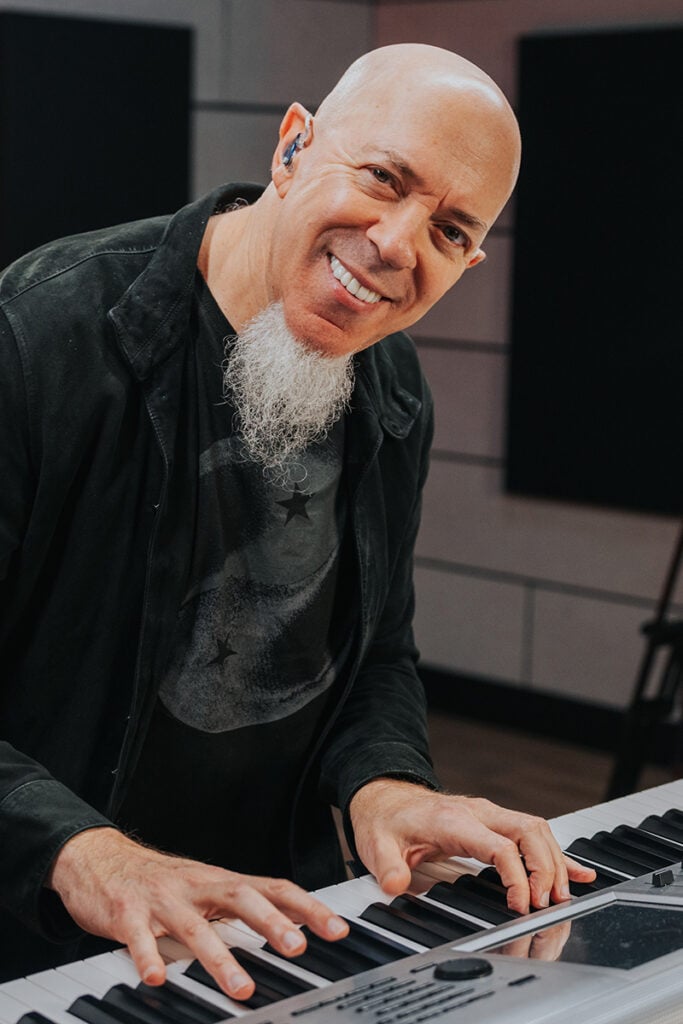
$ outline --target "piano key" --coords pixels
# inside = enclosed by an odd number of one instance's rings
[[[638,828],[631,826],[622,825],[617,827],[612,834],[626,843],[640,849],[650,850],[668,859],[669,864],[679,862],[683,854],[683,850],[675,843],[660,837],[656,837]]]
[[[100,954],[88,959],[88,963],[119,981],[135,986],[140,982],[140,976],[130,955],[125,949],[126,957],[113,956],[109,953]],[[110,979],[110,984],[114,983]]]
[[[26,1013],[27,1009],[25,1004],[15,999],[5,991],[6,985],[3,985],[0,989],[0,1021],[4,1024],[14,1024],[22,1015]]]
[[[39,1011],[27,1011],[16,1024],[56,1024],[56,1022],[46,1016]]]
[[[53,1020],[54,1024],[75,1024],[69,1020],[65,1010],[64,1000],[54,994],[47,991],[26,978],[12,981],[3,985],[3,992],[23,1004],[23,1012],[33,1010],[38,1011]]]
[[[673,862],[672,858],[638,847],[613,833],[599,832],[589,839],[577,840],[567,849],[569,853],[575,852],[606,865],[636,876],[669,865]],[[623,863],[624,867],[619,867],[619,862]]]
[[[683,838],[680,830],[676,824],[667,820],[662,816],[648,816],[641,821],[639,826],[642,830],[672,841],[683,843]]]
[[[628,877],[636,877],[648,871],[651,858],[644,854],[638,854],[635,850],[628,853],[614,851],[607,840],[603,838],[607,833],[597,833],[593,839],[583,838],[577,839],[566,848],[568,853],[585,861],[605,866]]]
[[[223,992],[195,981],[192,977],[185,973],[192,960],[187,958],[168,965],[167,972],[167,984],[176,985],[185,993],[196,996],[213,1005],[223,1014],[224,1018],[236,1017],[248,1012],[242,1003],[231,999]]]
[[[281,957],[290,969],[294,965],[304,968],[323,980],[332,981],[351,976],[384,964],[393,962],[411,954],[413,950],[393,940],[384,937],[351,920],[349,924],[349,935],[343,939],[330,943],[319,937],[306,928],[302,929],[307,939],[307,949],[301,956],[286,959],[269,945],[263,948],[271,955]]]
[[[102,1003],[119,1007],[129,1013],[142,1024],[198,1024],[197,1015],[186,1013],[177,998],[170,1001],[162,999],[154,989],[148,986],[143,990],[123,984],[112,986],[103,998]],[[201,1024],[214,1024],[221,1019],[217,1011],[211,1009],[209,1017],[202,1020]]]
[[[464,876],[452,884],[440,883],[430,889],[428,897],[489,924],[497,924],[519,918],[519,913],[508,908],[506,892],[503,886],[491,882],[484,872],[481,876]]]
[[[577,897],[601,890],[607,888],[612,888],[617,884],[624,881],[624,876],[615,873],[603,868],[596,868],[596,878],[591,882],[584,883],[573,881],[569,881],[569,888],[572,896]]]
[[[479,930],[479,926],[459,915],[444,908],[408,893],[397,897],[393,900],[391,905],[400,909],[407,915],[414,915],[416,921],[423,922],[433,927],[446,937],[443,941],[452,941],[473,934]]]
[[[84,960],[62,965],[55,969],[59,972],[82,984],[82,991],[102,996],[112,984],[111,975],[101,969],[90,964],[88,960]]]
[[[448,940],[440,933],[415,920],[414,916],[409,916],[396,907],[379,903],[372,903],[361,915],[362,920],[377,924],[399,935],[421,944],[427,948],[435,948]]]
[[[255,992],[250,998],[243,1001],[244,1005],[252,1009],[256,1009],[315,988],[311,983],[305,982],[278,966],[268,963],[251,951],[234,948],[230,951],[240,965],[250,974],[256,986]],[[218,984],[208,973],[200,962],[195,960],[189,966],[185,972],[187,976],[200,983],[218,990]]]
[[[29,975],[27,980],[31,981],[37,986],[56,996],[66,1006],[80,995],[87,994],[83,984],[54,969]]]
[[[69,1014],[88,1024],[141,1024],[138,1018],[120,1007],[107,1004],[101,999],[89,994],[79,997],[69,1008]]]
[[[161,986],[149,986],[141,982],[136,989],[141,994],[170,1006],[179,1008],[187,1015],[195,1018],[199,1024],[209,1024],[224,1019],[225,1014],[213,1004],[181,988],[175,983],[167,981]]]

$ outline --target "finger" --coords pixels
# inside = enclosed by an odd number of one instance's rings
[[[403,893],[409,888],[412,877],[410,869],[405,860],[400,846],[394,837],[386,833],[379,833],[371,839],[369,852],[364,852],[364,860],[374,875],[383,891],[389,895],[398,895]]]
[[[159,952],[155,936],[146,922],[133,920],[123,929],[123,940],[126,944],[141,979],[145,983],[154,986],[163,984],[166,979],[166,971],[164,962]]]
[[[264,936],[271,945],[286,956],[298,956],[306,949],[306,940],[304,935],[291,918],[276,907],[259,889],[255,882],[259,882],[272,892],[284,893],[288,887],[297,888],[285,880],[265,879],[256,879],[244,876],[237,876],[230,886],[229,898],[226,903],[227,913],[238,917],[259,934]],[[326,921],[330,918],[331,911],[327,910]],[[297,902],[295,897],[290,893],[290,900]]]
[[[528,914],[530,907],[531,893],[529,879],[517,846],[512,840],[498,836],[493,855],[491,859],[499,874],[503,883],[507,890],[507,903],[509,908],[523,914]]]
[[[531,902],[534,907],[541,908],[549,906],[552,893],[558,900],[568,898],[568,878],[561,851],[547,823],[541,818],[529,818],[519,838],[519,848],[524,859],[529,878]]]
[[[583,882],[589,882],[594,881],[597,876],[596,871],[592,868],[577,862],[568,856],[564,855],[564,859],[569,877],[572,881]]]
[[[170,934],[186,945],[226,994],[238,1000],[248,999],[253,993],[255,988],[253,980],[242,968],[208,922],[200,915],[188,911],[186,907],[178,907],[164,924]]]
[[[292,921],[305,924],[317,935],[330,941],[335,941],[347,935],[349,930],[348,923],[332,911],[323,903],[293,883],[285,879],[259,878],[254,880],[260,892],[275,906],[287,914]]]

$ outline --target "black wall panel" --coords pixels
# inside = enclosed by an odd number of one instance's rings
[[[508,490],[527,495],[669,514],[683,515],[683,308],[681,110],[682,28],[529,37],[521,41],[519,111],[524,147],[515,232],[512,346],[510,360],[506,469]]]
[[[0,12],[0,267],[45,241],[73,233],[175,210],[188,200],[191,31],[184,28]]]

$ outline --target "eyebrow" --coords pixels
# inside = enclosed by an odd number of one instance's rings
[[[424,185],[424,179],[394,150],[387,149],[381,151],[381,154],[391,166],[405,178],[409,180],[418,187]],[[469,227],[478,228],[485,232],[488,232],[488,225],[477,217],[457,207],[450,207],[448,211],[452,217]]]

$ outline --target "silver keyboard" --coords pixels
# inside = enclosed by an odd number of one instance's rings
[[[422,867],[414,876],[417,895],[391,902],[369,875],[320,890],[317,895],[352,924],[352,937],[335,945],[312,940],[304,957],[292,962],[263,948],[263,940],[240,922],[221,921],[212,925],[258,983],[250,1006],[235,1002],[214,989],[187,949],[170,939],[159,940],[169,977],[160,991],[141,986],[128,952],[122,949],[0,985],[0,1024],[216,1024],[221,1020],[248,1016],[250,1024],[322,1024],[327,1021],[373,1024],[487,1024],[575,1023],[578,1011],[584,1024],[646,1024],[683,1023],[683,812],[682,780],[554,819],[550,824],[562,847],[600,870],[602,888],[584,892],[568,903],[522,917],[506,911],[504,895],[491,869],[477,862],[457,859]],[[622,920],[648,920],[640,935],[666,936],[671,948],[648,941],[640,963],[628,960],[634,940],[612,924]],[[604,960],[613,934],[620,934],[616,963],[578,963],[570,958],[595,945],[594,959]],[[526,958],[520,951],[557,945],[553,933],[563,939],[561,959]],[[587,923],[609,921],[605,934],[586,939]],[[669,917],[649,920],[657,910]],[[680,911],[680,945],[676,938]]]

